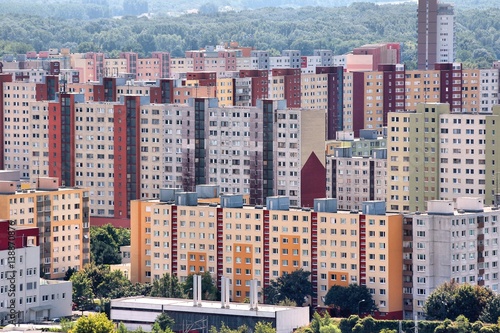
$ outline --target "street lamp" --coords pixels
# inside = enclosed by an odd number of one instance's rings
[[[360,304],[363,302],[365,302],[365,299],[363,299],[359,301],[358,304],[358,318],[360,315]]]
[[[281,294],[282,293],[276,293],[273,297],[273,305],[277,305],[277,299],[280,298]]]

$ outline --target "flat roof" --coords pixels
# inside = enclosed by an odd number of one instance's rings
[[[174,308],[178,308],[178,311],[183,311],[180,309],[194,309],[198,312],[202,309],[216,309],[221,312],[222,306],[221,301],[211,301],[201,300],[201,306],[195,306],[192,299],[163,298],[159,297],[149,297],[139,296],[137,297],[131,297],[115,299],[112,300],[112,306],[118,308],[123,307],[127,307],[135,305],[139,307],[147,305],[159,306],[160,310],[162,306],[166,306]],[[298,308],[296,307],[271,305],[265,304],[258,304],[258,310],[261,314],[262,312],[273,313],[283,311],[287,311]],[[250,303],[229,303],[229,309],[235,311],[250,311]]]

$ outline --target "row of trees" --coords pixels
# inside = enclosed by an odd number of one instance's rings
[[[166,274],[152,284],[146,283],[131,283],[129,279],[125,277],[121,271],[117,270],[110,270],[109,265],[97,265],[92,263],[86,266],[81,270],[73,273],[70,278],[73,285],[73,301],[78,308],[82,310],[94,307],[94,300],[100,300],[106,311],[110,299],[143,295],[144,296],[176,298],[187,298],[192,297],[193,283],[193,275],[188,276],[185,282],[181,283],[176,276]],[[202,298],[208,300],[215,300],[220,299],[220,294],[210,274],[206,271],[202,276]]]
[[[23,53],[33,50],[39,51],[51,48],[69,47],[74,52],[101,51],[113,57],[122,51],[133,51],[145,56],[156,50],[169,51],[174,57],[183,56],[185,50],[194,49],[230,41],[238,41],[241,45],[269,51],[275,55],[284,49],[300,49],[305,55],[311,54],[314,49],[331,49],[337,54],[343,54],[363,44],[387,41],[401,42],[403,46],[403,61],[410,69],[416,66],[416,7],[414,3],[379,5],[367,3],[354,3],[348,7],[330,8],[306,7],[298,9],[284,8],[271,8],[240,12],[217,13],[209,15],[193,14],[176,17],[157,16],[151,19],[128,16],[121,19],[101,19],[89,21],[55,19],[47,16],[40,17],[23,14],[8,14],[3,10],[0,18],[0,55],[11,53]],[[457,60],[469,67],[490,67],[493,60],[500,58],[500,24],[497,19],[500,14],[500,8],[462,10],[457,13]],[[32,9],[29,13],[40,13]]]
[[[40,16],[47,16],[66,19],[82,19],[87,20],[125,15],[139,15],[145,13],[174,13],[179,14],[197,8],[201,14],[213,14],[228,6],[236,10],[257,9],[269,7],[290,7],[295,8],[311,6],[332,7],[342,7],[352,5],[357,0],[338,0],[334,1],[324,0],[236,0],[229,1],[225,0],[200,0],[169,2],[158,0],[77,0],[67,1],[62,4],[56,0],[3,0],[2,5],[5,14],[23,14],[33,12],[39,13]],[[497,7],[495,0],[455,0],[454,4],[459,8]],[[365,2],[378,3],[386,3],[386,0],[369,0]]]
[[[81,270],[73,273],[69,278],[73,284],[73,300],[78,309],[86,309],[94,306],[94,300],[101,300],[106,304],[110,299],[142,295],[156,297],[179,298],[191,298],[193,287],[193,275],[189,275],[183,283],[177,277],[167,274],[156,280],[151,284],[131,283],[120,270],[111,271],[108,265],[97,265],[93,263],[88,265]],[[292,304],[301,306],[308,296],[312,295],[312,286],[310,281],[308,280],[310,273],[302,270],[298,270],[289,274],[285,274],[277,279],[272,281],[270,286],[264,288],[263,293],[267,304]],[[220,293],[210,273],[206,272],[202,274],[202,298],[206,300],[220,300]]]
[[[2,13],[9,15],[25,15],[29,13],[36,13],[41,17],[48,17],[60,19],[89,20],[104,18],[111,18],[115,16],[128,15],[140,15],[149,11],[147,0],[123,0],[119,1],[95,0],[67,1],[63,4],[59,1],[25,0],[12,0],[10,1],[2,1]]]

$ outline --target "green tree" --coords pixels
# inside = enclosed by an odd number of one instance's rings
[[[61,327],[61,331],[65,333],[69,333],[73,328],[74,326],[74,322],[66,318],[61,318],[60,325]]]
[[[95,297],[92,286],[91,280],[86,277],[83,273],[76,272],[71,278],[73,292],[72,290],[72,298],[74,303],[80,310],[84,310],[91,306]]]
[[[151,332],[154,333],[164,333],[164,332],[161,328],[158,322],[155,321],[152,326]]]
[[[357,324],[360,320],[359,316],[355,315],[352,315],[347,318],[345,318],[341,319],[339,326],[342,332],[352,332],[353,329]]]
[[[68,267],[68,269],[66,271],[64,279],[65,281],[69,281],[71,277],[76,271],[77,270],[71,267]]]
[[[278,302],[277,305],[280,306],[285,306],[296,307],[297,305],[298,304],[294,301],[289,299],[290,298],[285,298],[285,299]]]
[[[337,285],[331,287],[325,297],[325,304],[336,307],[342,317],[348,317],[349,315],[361,313],[369,313],[376,309],[371,295],[367,287],[354,284],[352,284],[346,287]]]
[[[332,323],[329,324],[325,326],[322,326],[320,329],[320,333],[341,333],[341,331],[337,326]]]
[[[83,316],[79,318],[76,322],[72,331],[72,333],[111,333],[115,332],[114,325],[112,321],[108,319],[104,313],[97,314],[91,314],[88,316]]]
[[[313,313],[313,318],[310,324],[310,328],[313,333],[335,333],[340,332],[340,330],[334,323],[329,313],[327,311],[323,316],[317,312]]]
[[[290,300],[295,302],[299,306],[301,307],[307,297],[313,295],[312,285],[309,279],[311,273],[302,269],[300,269],[290,273],[284,272],[282,276],[275,280],[271,281],[270,285],[265,287],[263,291],[265,303],[270,304],[276,304],[288,298]]]
[[[441,320],[448,318],[455,318],[462,315],[470,321],[477,321],[486,307],[493,299],[493,292],[488,288],[480,286],[474,286],[467,284],[459,284],[452,282],[446,282],[435,290],[427,299],[424,305],[424,310],[428,319]]]
[[[236,329],[232,329],[227,326],[224,322],[221,322],[221,325],[218,331],[215,326],[210,327],[209,333],[248,333],[249,331],[248,327],[246,325],[242,325],[240,326]]]
[[[490,323],[496,323],[500,317],[500,297],[499,295],[495,295],[486,305],[483,310],[481,314],[479,319],[483,322]]]
[[[161,278],[156,280],[153,282],[150,296],[155,297],[181,298],[185,297],[184,295],[181,284],[176,276],[172,276],[166,272]]]
[[[253,333],[276,333],[276,329],[272,327],[272,323],[268,322],[262,322],[260,321],[256,323]]]
[[[101,300],[101,310],[107,311],[109,307],[109,299],[132,296],[149,295],[151,290],[151,284],[133,284],[124,276],[122,272],[117,270],[111,271],[108,265],[96,265],[91,263],[87,265],[81,270],[73,274],[71,278],[73,285],[73,300],[80,309],[86,309],[92,307],[95,299]]]
[[[108,224],[101,227],[91,227],[90,232],[90,238],[91,258],[94,263],[98,265],[101,264],[117,264],[121,263],[121,257],[119,248],[120,246],[120,237],[116,229],[112,225]]]
[[[169,315],[164,312],[161,313],[161,314],[157,316],[155,320],[155,324],[158,324],[158,327],[162,330],[160,331],[165,331],[168,329],[170,329],[171,330],[175,322]]]
[[[202,293],[202,299],[209,300],[220,300],[220,293],[218,290],[214,280],[209,272],[205,272],[201,275]],[[192,297],[193,285],[193,280],[194,274],[190,274],[182,285],[183,287],[184,294],[188,296],[188,297]]]
[[[123,322],[120,322],[117,329],[117,333],[128,333],[128,331],[126,327]]]
[[[151,293],[152,285],[149,283],[133,283],[135,284],[131,284],[123,290],[123,295],[120,297],[143,296],[149,296]]]

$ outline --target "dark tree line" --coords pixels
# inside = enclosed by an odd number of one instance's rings
[[[174,56],[182,56],[185,50],[196,49],[224,42],[237,41],[242,45],[275,52],[285,49],[300,49],[304,55],[310,55],[314,49],[331,49],[337,54],[342,54],[364,44],[388,41],[402,43],[403,61],[412,69],[416,62],[416,3],[385,5],[376,5],[372,3],[354,3],[347,7],[323,8],[318,7],[288,8],[270,8],[238,12],[214,13],[212,5],[204,1],[204,13],[185,15],[178,17],[157,15],[152,18],[125,16],[120,19],[103,18],[108,14],[94,15],[101,18],[84,21],[88,14],[74,3],[58,8],[51,7],[53,3],[33,2],[34,9],[23,12],[18,2],[4,4],[0,16],[0,55],[45,50],[52,48],[70,47],[73,52],[102,51],[112,57],[123,51],[134,51],[143,56],[148,55],[153,51],[168,51]],[[490,67],[493,60],[500,59],[500,8],[483,9],[479,8],[456,10],[457,61],[463,62],[466,67]],[[125,1],[129,10],[137,13],[146,9],[154,12],[155,2]],[[62,9],[73,14],[72,19],[62,20],[58,16],[43,15],[50,11],[54,13]],[[87,0],[86,6],[104,7],[103,0]],[[108,6],[114,6],[116,2],[109,1]]]

